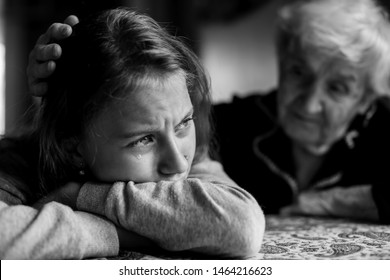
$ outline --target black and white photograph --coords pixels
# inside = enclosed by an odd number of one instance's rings
[[[27,261],[38,260],[38,265],[47,266],[46,260],[89,260],[70,264],[82,268],[85,263],[111,272],[96,274],[98,279],[132,277],[202,279],[225,278],[311,279],[326,267],[335,268],[322,275],[328,279],[334,275],[363,280],[384,269],[390,260],[390,3],[386,0],[86,0],[0,0],[0,255],[5,279],[21,279],[28,269],[12,272],[11,267],[38,267]],[[41,270],[35,269],[32,279],[48,279]],[[299,270],[309,263],[319,267],[315,270]],[[73,272],[65,278],[84,275]],[[68,263],[58,262],[61,269]],[[358,271],[367,264],[367,271]]]

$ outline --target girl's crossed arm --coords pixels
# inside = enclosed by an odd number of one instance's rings
[[[119,250],[118,236],[114,224],[105,218],[85,212],[75,211],[63,204],[53,202],[43,205],[39,210],[30,205],[36,201],[33,174],[36,167],[28,158],[35,149],[25,141],[19,141],[3,138],[0,142],[0,259],[78,259],[96,257],[113,256],[117,254]]]
[[[186,250],[230,257],[247,257],[259,251],[263,237],[265,224],[263,214],[259,206],[253,197],[234,183],[224,172],[221,165],[217,162],[206,159],[193,166],[188,179],[174,182],[166,181],[136,184],[132,182],[117,182],[111,185],[87,183],[81,189],[77,199],[77,209],[105,216],[119,226],[152,240],[165,249],[172,251],[182,251]]]
[[[113,256],[117,254],[119,249],[118,236],[114,225],[105,219],[92,214],[78,211],[74,211],[70,208],[62,204],[54,202],[48,203],[38,210],[25,204],[27,199],[25,195],[17,186],[20,186],[16,180],[0,172],[0,259],[79,259],[93,257]]]

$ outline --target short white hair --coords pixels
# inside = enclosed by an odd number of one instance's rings
[[[281,7],[278,14],[278,47],[280,56],[289,46],[291,41],[298,42],[303,48],[312,47],[331,56],[339,56],[354,65],[364,68],[368,75],[368,85],[375,94],[390,96],[390,25],[387,14],[383,8],[373,0],[289,0]]]

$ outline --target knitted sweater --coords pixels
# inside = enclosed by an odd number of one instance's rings
[[[173,251],[191,250],[197,252],[229,257],[243,257],[252,255],[259,251],[264,231],[264,219],[263,214],[255,199],[247,192],[236,185],[224,172],[220,164],[207,158],[193,166],[188,179],[175,182],[164,181],[155,183],[134,184],[133,182],[117,182],[111,185],[87,183],[81,188],[77,202],[77,212],[67,206],[54,202],[46,204],[40,211],[28,206],[39,199],[36,176],[36,164],[32,150],[26,143],[9,142],[3,139],[0,143],[0,259],[77,259],[93,257],[110,256],[117,254],[119,249],[119,243],[115,225],[149,238],[162,248]]]

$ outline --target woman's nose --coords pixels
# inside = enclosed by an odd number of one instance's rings
[[[161,155],[159,166],[159,171],[163,176],[167,176],[172,177],[187,172],[188,168],[188,164],[187,156],[181,150],[178,144],[174,139],[170,139],[164,146]]]
[[[317,88],[313,88],[304,94],[303,101],[303,107],[304,111],[308,114],[314,115],[320,113],[323,109],[323,103],[321,89]]]

